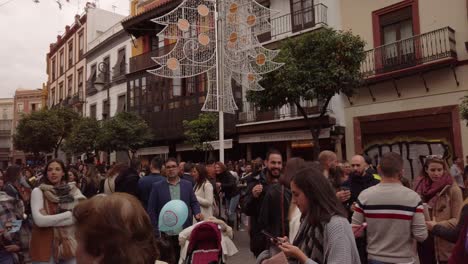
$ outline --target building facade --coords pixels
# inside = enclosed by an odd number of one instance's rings
[[[366,59],[362,64],[362,72],[365,78],[365,83],[349,101],[345,107],[346,119],[346,150],[349,157],[356,153],[368,154],[376,164],[383,153],[393,151],[401,153],[405,161],[405,176],[412,180],[419,174],[426,155],[439,154],[445,157],[449,163],[454,156],[460,157],[468,154],[468,128],[460,119],[458,106],[462,97],[468,94],[468,59],[467,2],[463,0],[453,0],[450,4],[434,0],[393,0],[383,1],[360,0],[356,1],[342,1],[342,18],[345,29],[351,29],[353,33],[361,36],[367,43]]]
[[[44,106],[43,103],[43,93],[42,89],[29,90],[23,89],[19,89],[15,91],[14,99],[13,114],[13,126],[12,124],[13,133],[14,135],[14,130],[18,124],[21,119],[23,115],[27,115],[33,112],[42,110]],[[28,158],[26,154],[21,151],[14,150],[14,146],[12,146],[12,159],[15,164],[25,164]]]
[[[88,39],[88,51],[85,55],[87,63],[86,67],[89,74],[87,78],[86,107],[86,116],[101,120],[113,117],[116,113],[126,111],[127,95],[127,88],[126,75],[128,72],[128,62],[131,55],[132,43],[130,37],[124,30],[120,22],[125,16],[112,16],[110,19],[119,21],[100,34]],[[112,153],[110,157],[110,162],[128,160],[126,153],[122,154]],[[88,23],[92,23],[93,19],[102,20],[103,16],[94,14],[98,9],[88,10]]]
[[[144,2],[133,0],[131,4],[131,16],[122,22],[124,29],[135,38],[128,76],[128,107],[130,111],[135,111],[146,119],[157,137],[153,147],[141,150],[140,154],[145,156],[160,155],[176,155],[183,160],[199,160],[201,156],[193,152],[193,148],[184,144],[182,121],[195,119],[201,111],[207,90],[207,79],[205,75],[182,79],[168,79],[157,77],[146,71],[158,67],[151,58],[168,53],[175,42],[165,39],[158,39],[157,33],[164,28],[151,20],[172,10],[180,4],[181,0],[167,1],[148,1]],[[258,156],[263,156],[268,148],[275,147],[279,149],[289,157],[296,155],[308,157],[312,155],[312,137],[303,118],[294,107],[287,105],[270,112],[261,112],[245,100],[246,91],[236,85],[233,92],[239,111],[234,115],[225,114],[225,138],[229,140],[225,159],[235,159],[245,157],[249,160]],[[279,12],[272,12],[270,32],[257,36],[266,47],[277,48],[281,40],[299,35],[328,26],[341,29],[340,1],[336,0],[315,1],[311,0],[264,0],[257,2]],[[314,122],[320,122],[325,129],[322,134],[324,148],[335,149],[336,141],[331,138],[332,128],[336,125],[344,125],[344,99],[337,95],[330,105],[330,114],[323,118],[314,118]],[[303,104],[311,118],[318,115],[317,103],[304,101]]]
[[[12,160],[12,146],[13,148],[12,140],[13,126],[14,102],[14,98],[0,98],[0,143],[0,167],[2,170],[6,169]]]
[[[47,72],[48,76],[47,89],[47,104],[49,108],[54,107],[68,106],[72,107],[79,113],[83,114],[84,93],[86,89],[86,84],[85,80],[86,72],[86,63],[84,55],[86,53],[87,27],[87,14],[75,15],[75,22],[70,26],[65,26],[65,34],[57,36],[57,42],[50,44],[49,52],[46,57],[47,59]]]

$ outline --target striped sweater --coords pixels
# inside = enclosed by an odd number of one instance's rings
[[[359,225],[367,221],[367,244],[368,258],[374,260],[391,263],[412,263],[416,254],[414,250],[414,240],[419,241],[423,241],[427,238],[428,234],[423,213],[423,208],[421,200],[417,193],[405,187],[398,183],[382,183],[367,189],[359,195],[356,208],[352,218],[352,223]]]

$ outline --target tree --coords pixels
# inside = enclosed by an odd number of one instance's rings
[[[183,121],[184,133],[188,143],[192,145],[196,150],[201,152],[205,152],[205,160],[206,162],[208,152],[213,150],[212,146],[209,142],[218,139],[218,115],[215,113],[201,113],[198,118],[190,121],[185,120]]]
[[[14,135],[14,144],[16,148],[25,152],[30,152],[37,155],[41,152],[49,153],[53,151],[55,159],[58,155],[58,152],[64,140],[69,134],[73,126],[80,118],[78,114],[69,108],[56,108],[58,109],[45,110],[34,112],[23,117],[19,122]]]
[[[54,150],[54,157],[57,158],[58,156],[58,152],[61,147],[63,142],[69,135],[73,129],[73,127],[80,119],[80,115],[76,112],[69,108],[63,107],[59,107],[61,108],[51,109],[52,122],[54,129],[54,134],[57,135],[57,138],[53,148]]]
[[[67,153],[74,154],[80,154],[85,153],[89,157],[98,147],[97,140],[101,130],[100,127],[99,122],[93,118],[85,117],[77,121],[68,137],[66,139],[63,148]]]
[[[53,147],[57,141],[58,135],[54,132],[56,132],[53,121],[52,113],[48,110],[40,110],[42,111],[35,112],[23,117],[18,123],[13,138],[13,143],[16,149],[34,154],[37,158],[41,152],[46,153],[53,151]]]
[[[343,94],[349,97],[353,95],[354,89],[362,84],[362,77],[360,71],[360,66],[365,57],[364,50],[365,41],[349,32],[343,32],[328,28],[324,28],[292,39],[288,39],[283,42],[280,53],[277,58],[279,62],[283,62],[284,66],[277,71],[268,74],[261,84],[267,89],[257,92],[249,91],[247,95],[247,101],[252,102],[262,110],[278,108],[286,104],[294,104],[306,121],[311,132],[314,143],[313,156],[316,160],[320,151],[319,137],[322,127],[314,123],[300,104],[301,99],[319,102],[318,103],[321,118],[327,113],[329,102],[335,94]]]
[[[153,136],[147,123],[138,115],[130,112],[122,112],[103,122],[102,129],[97,138],[98,140],[98,148],[101,150],[105,150],[109,152],[116,151],[126,151],[130,160],[132,159],[137,150],[153,140]]]

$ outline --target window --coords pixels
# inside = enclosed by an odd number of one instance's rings
[[[314,13],[314,0],[290,0],[291,8],[292,30],[294,32],[306,29],[314,26],[315,22]]]
[[[94,84],[96,80],[97,69],[97,65],[95,64],[93,64],[90,69],[90,74],[87,85],[89,86],[87,87],[91,89],[94,88]]]
[[[64,51],[62,51],[64,50],[60,51],[59,57],[60,61],[59,64],[60,62],[60,70],[59,72],[61,76],[64,72]]]
[[[63,100],[64,96],[64,91],[63,82],[60,82],[59,87],[59,99],[60,101]]]
[[[133,107],[134,105],[134,80],[130,80],[128,85],[129,89],[129,95],[130,95],[129,99],[129,103],[130,107]]]
[[[114,67],[114,77],[118,77],[124,75],[126,72],[126,61],[125,48],[121,48],[123,49],[118,50],[118,54],[117,61]]]
[[[73,65],[73,43],[71,40],[68,45],[68,66],[70,69]]]
[[[102,105],[103,103],[102,108],[102,115],[103,119],[108,119],[110,116],[110,101],[109,101],[106,99],[107,100],[103,100]]]
[[[377,71],[383,72],[395,70],[411,66],[416,64],[416,44],[412,36],[420,34],[419,27],[418,0],[406,0],[396,4],[377,10],[372,13],[374,41],[375,48],[382,46],[376,50],[375,58]]]
[[[55,81],[56,77],[56,60],[54,57],[52,60],[52,81]]]
[[[90,117],[96,119],[96,114],[97,116],[96,111],[97,107],[96,104],[94,104],[90,106]]]
[[[79,34],[78,40],[79,50],[79,60],[81,60],[83,56],[84,52],[84,35],[82,30]]]
[[[32,103],[31,106],[31,111],[34,112],[39,110],[38,104],[36,103]]]
[[[20,113],[24,112],[24,104],[22,103],[18,103],[17,106],[17,112]]]
[[[178,96],[182,96],[182,80],[179,78],[175,78],[171,80],[173,81],[172,82],[173,86],[172,94],[174,97]]]
[[[4,107],[2,117],[4,120],[8,119],[8,110],[5,108]]]
[[[78,81],[77,79],[78,85],[78,91],[77,91],[80,97],[83,89],[83,68],[80,68],[78,71]]]
[[[71,97],[73,94],[73,77],[72,75],[68,77],[67,82],[67,96]]]
[[[104,72],[104,83],[106,83],[106,84],[110,82],[110,57],[106,57],[103,59],[104,67],[105,67]]]
[[[118,113],[123,112],[126,110],[126,95],[124,94],[120,95],[118,97],[117,107],[117,111]]]
[[[55,88],[52,88],[51,91],[51,98],[50,96],[51,100],[51,105],[55,105],[56,101],[56,97]]]

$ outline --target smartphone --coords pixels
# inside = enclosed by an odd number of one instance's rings
[[[260,232],[264,235],[269,239],[275,244],[279,244],[281,243],[279,239],[275,237],[270,233],[266,232],[268,231],[263,230]]]

